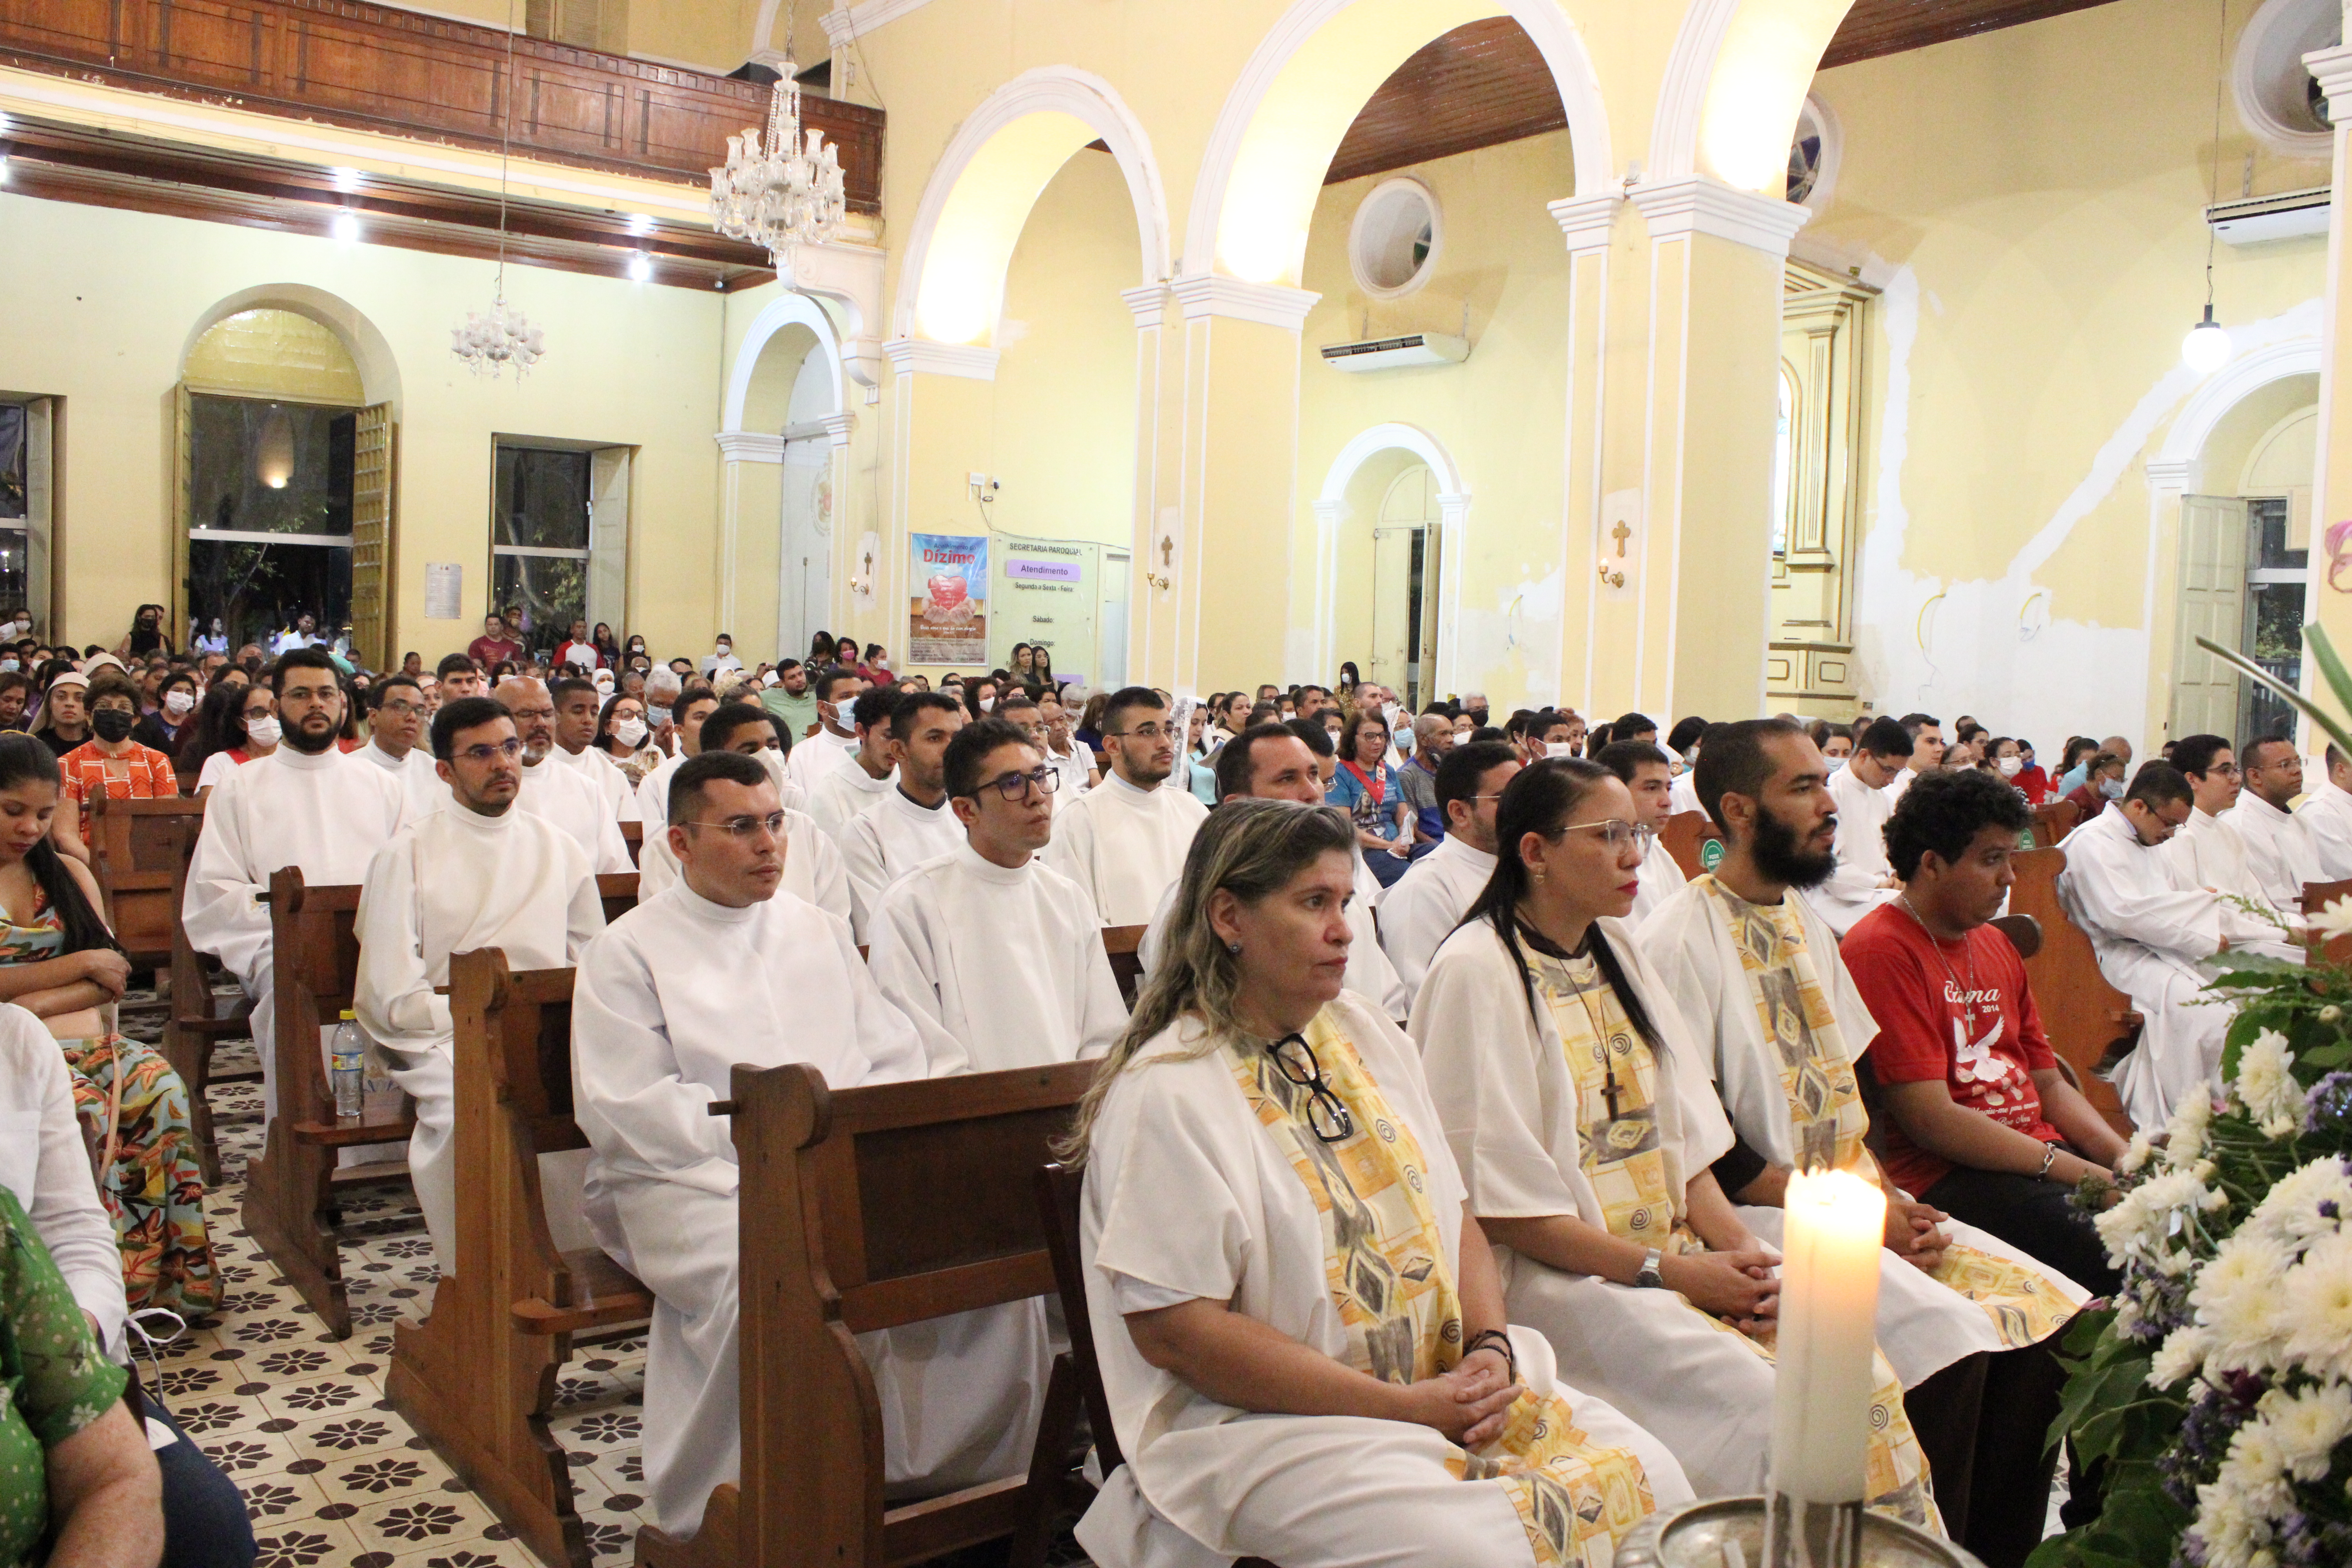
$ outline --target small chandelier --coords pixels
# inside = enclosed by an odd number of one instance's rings
[[[497,378],[509,363],[514,366],[518,379],[541,358],[544,352],[542,330],[530,323],[522,310],[506,306],[501,291],[488,314],[469,311],[463,326],[452,328],[452,352],[478,376]]]
[[[773,88],[764,146],[757,127],[728,139],[727,164],[711,169],[711,210],[716,229],[730,237],[751,241],[769,252],[780,271],[789,270],[788,253],[803,245],[823,244],[837,232],[846,213],[845,184],[835,147],[825,143],[822,132],[802,126],[801,92],[789,60]]]
[[[509,159],[515,79],[513,66],[514,0],[509,0],[505,82],[502,92],[507,110],[499,139],[499,242],[493,307],[488,313],[468,312],[463,325],[452,328],[452,352],[476,376],[495,379],[511,363],[518,380],[544,355],[543,331],[529,322],[522,310],[507,306],[502,294],[506,253]]]

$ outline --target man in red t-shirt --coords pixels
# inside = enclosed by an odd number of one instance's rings
[[[484,635],[469,644],[467,652],[479,668],[485,671],[492,670],[500,660],[520,660],[525,651],[521,643],[509,637],[504,616],[493,612],[485,617]]]
[[[2006,936],[1990,927],[2014,879],[2010,861],[2031,815],[2018,793],[2000,778],[1972,770],[1922,774],[1899,801],[1885,830],[1889,860],[1904,891],[1855,923],[1840,950],[1880,1030],[1864,1057],[1884,1099],[1882,1161],[1890,1177],[1916,1198],[2010,1243],[2102,1296],[2117,1286],[2093,1226],[2067,1200],[2084,1174],[2107,1174],[2126,1142],[2060,1071],[2042,1026],[2021,960]]]

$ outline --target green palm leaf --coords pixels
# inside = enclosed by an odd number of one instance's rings
[[[2343,754],[2352,757],[2352,731],[2317,704],[2239,651],[2220,646],[2201,636],[2195,638],[2197,646],[2226,662],[2241,673],[2279,695],[2308,717],[2325,731]],[[2317,668],[2340,710],[2352,713],[2352,672],[2348,672],[2322,626],[2313,622],[2304,628]]]

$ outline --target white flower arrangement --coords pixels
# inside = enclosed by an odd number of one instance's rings
[[[2351,1455],[2338,1455],[2352,1434],[2352,1174],[2344,1157],[2333,1153],[2310,1161],[2279,1180],[2197,1271],[2188,1297],[2191,1321],[2172,1331],[2152,1358],[2147,1381],[2162,1388],[2200,1378],[2199,1398],[2252,1398],[2252,1411],[2236,1426],[2213,1479],[2195,1488],[2196,1515],[2183,1543],[2185,1559],[2204,1568],[2273,1568],[2306,1559],[2320,1530],[2344,1511],[2346,1489],[2322,1485]],[[2154,1178],[2116,1206],[2120,1209],[2159,1184],[2190,1175],[2184,1172]],[[2261,1089],[2249,1090],[2242,1079],[2236,1088],[2251,1112]],[[2126,1239],[2126,1246],[2144,1242],[2144,1221]]]
[[[2284,1138],[2299,1130],[2305,1110],[2305,1090],[2291,1071],[2294,1057],[2283,1034],[2265,1028],[2243,1050],[2231,1089],[2238,1102],[2269,1138]],[[2339,900],[2339,907],[2352,905],[2352,900]]]

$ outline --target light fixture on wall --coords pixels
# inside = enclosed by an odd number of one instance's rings
[[[542,331],[531,325],[521,310],[509,307],[503,298],[509,157],[515,82],[513,67],[514,1],[509,0],[506,58],[506,79],[501,91],[507,110],[501,125],[499,232],[499,252],[493,305],[488,313],[469,311],[463,325],[452,328],[452,352],[478,376],[496,378],[511,363],[518,380],[545,353]]]
[[[821,131],[803,127],[796,68],[790,58],[797,7],[786,8],[786,58],[773,86],[764,142],[757,126],[729,138],[726,165],[710,169],[713,226],[724,236],[753,242],[769,252],[779,272],[791,276],[790,255],[803,245],[824,244],[838,231],[846,212],[845,180],[835,147],[826,143]]]
[[[2216,320],[2213,302],[2213,264],[2216,236],[2209,222],[2206,274],[2207,294],[2202,319],[2184,338],[2181,350],[2184,362],[2200,375],[2211,374],[2228,361],[2233,349],[2228,332]],[[2221,21],[2218,36],[2209,204],[2218,203],[2218,186],[2222,85],[2226,69],[2227,0],[2220,0]]]
[[[295,443],[291,422],[285,409],[272,405],[265,416],[255,447],[255,476],[261,484],[272,489],[285,489],[289,482],[295,468]]]

